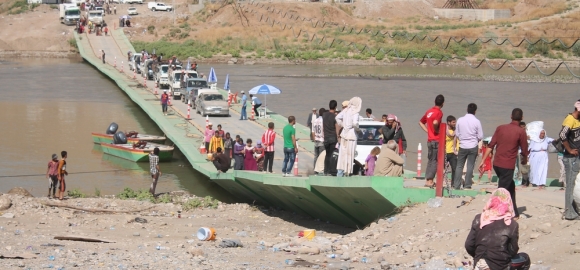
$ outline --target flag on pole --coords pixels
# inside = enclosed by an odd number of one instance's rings
[[[225,80],[224,89],[225,90],[230,90],[229,79],[229,75],[228,73]]]

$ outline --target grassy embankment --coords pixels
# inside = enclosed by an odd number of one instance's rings
[[[530,13],[520,18],[494,22],[480,23],[453,23],[443,20],[424,23],[425,18],[411,17],[396,25],[367,25],[363,27],[371,32],[354,33],[342,32],[335,27],[308,29],[309,33],[304,32],[298,37],[294,37],[291,31],[276,31],[276,27],[270,28],[259,26],[261,31],[271,29],[266,38],[250,34],[240,37],[226,28],[233,28],[232,25],[223,25],[214,30],[212,35],[203,35],[203,40],[190,38],[197,30],[185,21],[175,27],[169,27],[167,33],[156,42],[132,41],[135,48],[151,51],[155,49],[157,53],[162,53],[166,56],[175,55],[182,59],[187,57],[202,58],[210,58],[217,56],[241,57],[249,59],[316,60],[349,59],[364,60],[373,59],[381,61],[386,58],[405,57],[410,53],[418,59],[427,55],[433,59],[456,57],[462,59],[466,57],[501,59],[533,58],[537,55],[546,58],[565,60],[574,56],[580,56],[580,42],[571,49],[567,49],[558,42],[549,44],[543,42],[533,45],[525,43],[521,47],[499,46],[492,43],[483,44],[479,41],[472,45],[464,41],[459,44],[453,41],[445,48],[448,37],[465,37],[471,41],[477,38],[502,40],[502,36],[522,32],[516,24],[530,20],[536,20],[541,17],[560,13],[571,8],[565,5],[557,5],[549,9]],[[546,22],[565,31],[574,28],[577,23],[565,23],[577,21],[580,17],[580,13],[573,13],[555,20]],[[431,37],[442,36],[442,41],[432,42],[427,39],[407,40],[414,35],[421,37],[427,35]],[[380,34],[375,35],[378,31],[383,32],[387,31],[398,37],[392,38]],[[207,19],[202,11],[197,15],[196,20],[203,22]],[[148,33],[157,36],[158,32],[151,24],[148,28]],[[533,41],[543,36],[532,38],[527,32],[523,34]],[[515,2],[506,4],[501,7],[513,8]],[[570,45],[575,40],[563,40]],[[353,40],[357,45],[349,45]]]

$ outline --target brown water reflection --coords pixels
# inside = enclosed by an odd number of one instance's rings
[[[1,143],[0,160],[0,192],[5,192],[16,186],[25,187],[36,196],[47,195],[46,167],[51,155],[62,150],[68,151],[67,169],[71,173],[67,179],[67,187],[71,189],[78,188],[89,194],[93,194],[96,187],[104,194],[117,194],[125,187],[136,189],[148,189],[150,182],[148,163],[138,164],[103,154],[99,147],[92,143],[91,132],[104,132],[110,123],[114,121],[119,124],[121,130],[137,130],[141,132],[153,134],[162,134],[155,124],[115,85],[90,66],[77,60],[61,59],[28,59],[24,61],[0,61],[0,80],[2,87],[0,98],[0,122],[3,129],[7,131]],[[221,200],[230,201],[228,193],[192,169],[179,151],[176,151],[173,162],[161,164],[163,174],[157,187],[158,192],[186,189],[199,196],[211,195]]]

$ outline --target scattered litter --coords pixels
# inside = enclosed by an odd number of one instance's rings
[[[147,223],[147,220],[143,218],[137,217],[134,219],[135,222],[140,223]]]
[[[86,242],[92,242],[111,243],[116,243],[111,241],[101,239],[93,238],[80,237],[72,236],[55,236],[54,239],[59,240],[81,241]]]
[[[442,204],[442,198],[438,197],[434,198],[430,198],[427,203],[429,207],[433,208],[437,208],[441,206]]]
[[[219,247],[225,248],[234,247],[243,247],[243,245],[241,241],[236,239],[224,239],[219,245]]]

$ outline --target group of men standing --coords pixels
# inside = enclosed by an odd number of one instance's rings
[[[529,152],[528,147],[528,139],[525,129],[520,127],[520,123],[523,119],[523,111],[519,108],[514,108],[511,114],[511,122],[497,127],[481,160],[480,167],[486,166],[484,163],[493,150],[494,154],[493,168],[498,178],[498,187],[509,191],[512,201],[516,219],[520,217],[517,209],[514,174],[519,153],[521,164],[526,164]],[[477,105],[471,102],[467,107],[467,114],[457,120],[454,135],[459,142],[459,151],[454,145],[453,150],[457,160],[453,175],[453,187],[458,190],[461,186],[463,168],[467,162],[464,189],[471,189],[473,175],[473,171],[478,153],[478,144],[483,138],[483,132],[480,121],[475,117]],[[580,99],[574,105],[574,111],[564,119],[559,136],[565,150],[563,160],[566,173],[566,180],[565,207],[564,218],[568,220],[580,220],[580,216],[574,205],[573,191],[576,177],[580,170],[579,152],[580,146]],[[449,130],[445,135],[438,132],[443,116],[442,108],[445,100],[443,95],[438,95],[435,99],[435,106],[429,109],[420,120],[419,124],[428,136],[428,162],[425,176],[426,180],[426,186],[433,187],[438,163],[437,156],[439,145],[439,136],[450,136]],[[450,116],[447,123],[451,125],[455,118]]]
[[[63,200],[64,194],[66,187],[65,178],[68,174],[66,167],[67,151],[61,151],[61,160],[58,160],[57,154],[52,154],[51,160],[49,162],[47,168],[46,176],[49,182],[48,193],[47,197],[55,199]],[[58,197],[56,194],[57,184],[58,186]],[[52,191],[52,198],[51,195],[51,189]]]

